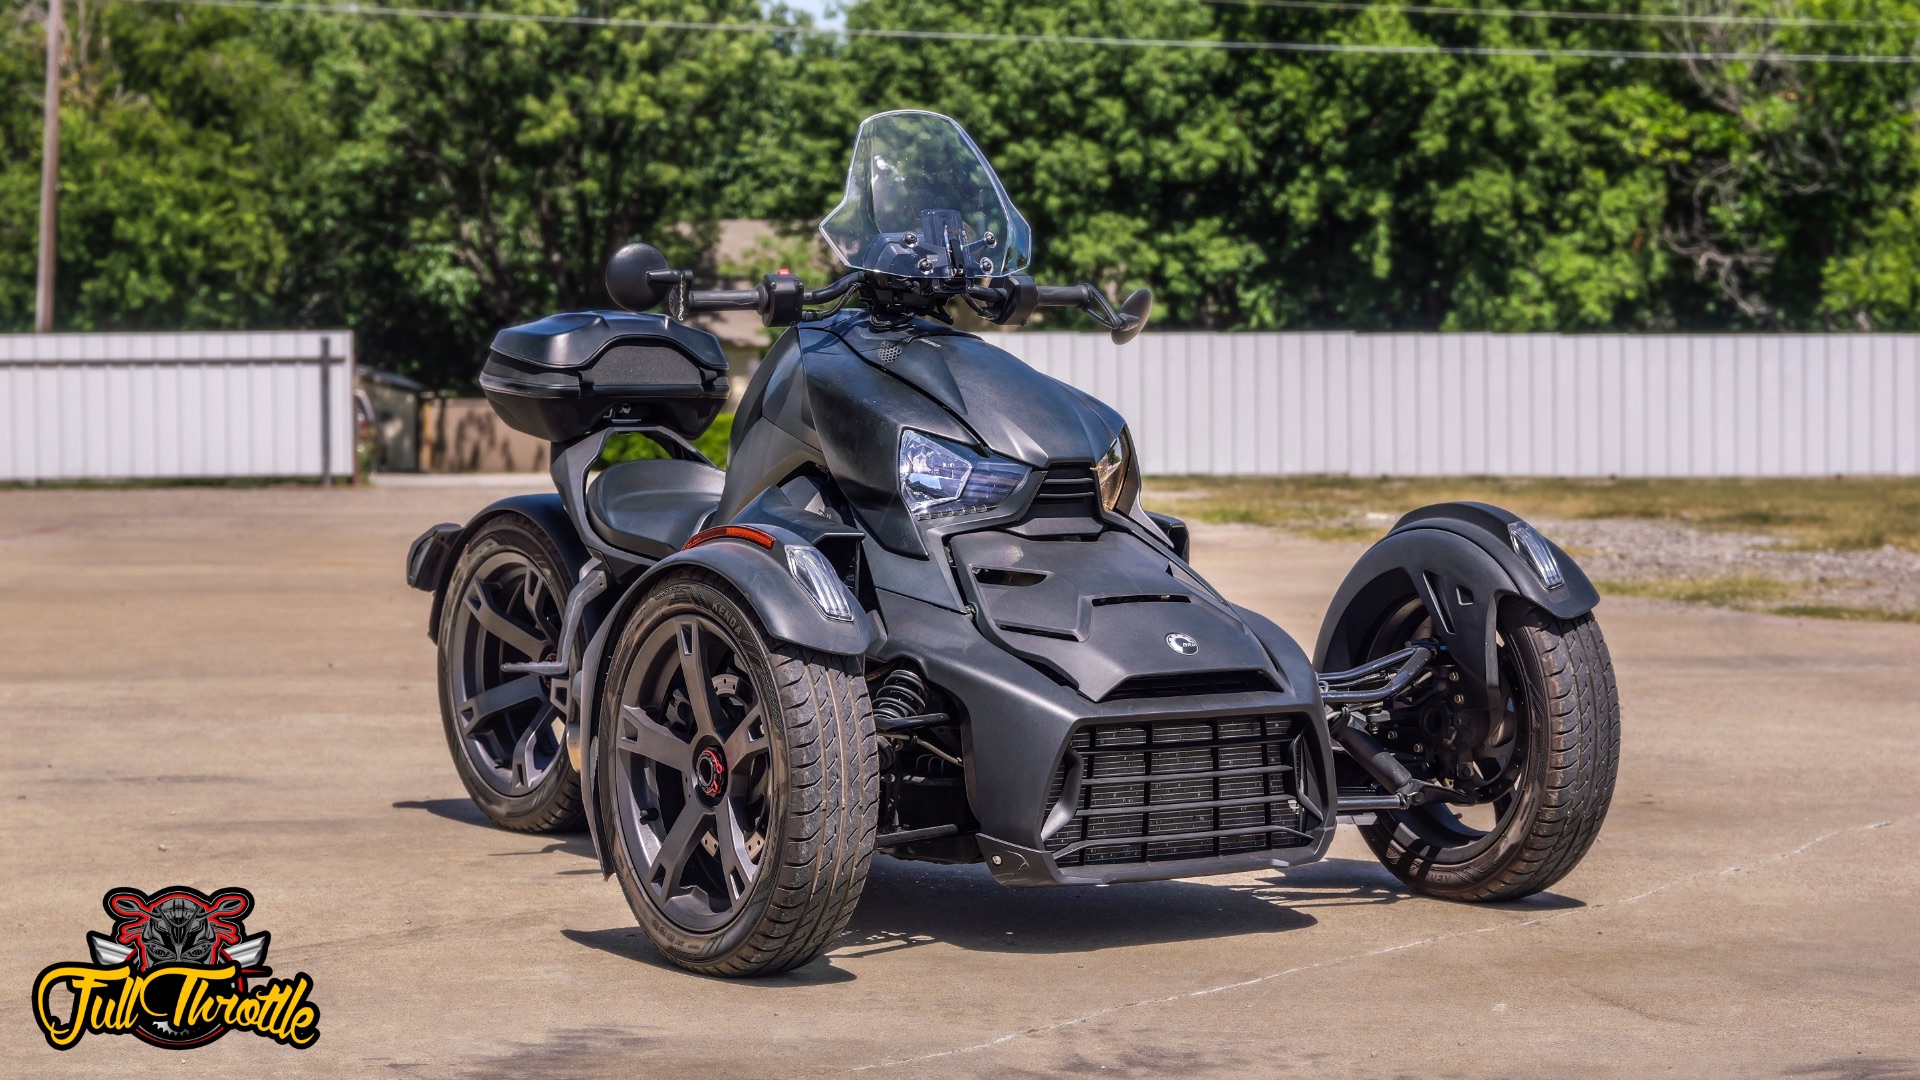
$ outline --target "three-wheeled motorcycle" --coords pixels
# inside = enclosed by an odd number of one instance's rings
[[[421,535],[407,555],[408,583],[431,594],[444,730],[459,776],[481,810],[501,827],[538,832],[587,826],[604,873],[617,877],[644,932],[674,963],[715,976],[770,974],[807,962],[835,941],[857,903],[873,856],[986,865],[1007,886],[1113,883],[1291,867],[1322,857],[1340,817],[1354,821],[1386,867],[1415,892],[1453,900],[1510,900],[1549,887],[1586,853],[1609,806],[1617,761],[1619,711],[1592,585],[1567,554],[1513,514],[1478,503],[1439,504],[1407,514],[1356,565],[1332,602],[1312,659],[1272,621],[1221,596],[1189,563],[1186,525],[1143,508],[1132,436],[1115,410],[952,325],[948,307],[961,302],[992,324],[1021,325],[1041,306],[1076,308],[1122,344],[1146,327],[1152,298],[1142,289],[1115,306],[1094,285],[1043,286],[1026,275],[1033,237],[982,152],[951,118],[905,110],[869,117],[856,136],[844,197],[820,230],[849,273],[817,291],[783,271],[746,290],[699,290],[651,246],[630,243],[609,260],[606,288],[620,309],[557,314],[497,334],[479,381],[505,423],[550,441],[556,494],[512,497]],[[692,445],[728,401],[728,364],[715,337],[685,321],[692,312],[750,309],[781,332],[744,389],[723,471]],[[644,433],[658,456],[605,464],[602,449],[614,433]]]

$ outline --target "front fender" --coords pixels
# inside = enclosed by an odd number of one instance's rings
[[[795,533],[782,528],[756,525],[777,539],[772,550],[744,540],[721,539],[677,552],[652,566],[626,589],[609,614],[598,624],[581,661],[574,697],[578,721],[568,727],[568,749],[582,778],[582,798],[594,847],[605,873],[613,873],[606,846],[607,824],[602,818],[596,774],[598,723],[601,687],[613,642],[633,610],[661,578],[696,568],[721,577],[752,611],[770,638],[820,651],[844,655],[865,655],[878,638],[872,618],[856,603],[851,604],[852,621],[829,620],[793,576],[786,563],[785,547],[803,542]]]
[[[473,534],[485,523],[504,514],[516,514],[527,519],[544,531],[565,563],[562,569],[567,575],[567,588],[572,586],[589,557],[558,494],[526,494],[497,500],[476,513],[463,528],[436,525],[414,541],[408,556],[408,584],[433,594],[427,633],[436,643],[446,587],[459,557]]]
[[[1564,550],[1548,541],[1565,582],[1550,590],[1531,565],[1513,546],[1507,526],[1522,519],[1508,511],[1481,503],[1448,503],[1421,508],[1401,517],[1389,534],[1366,552],[1349,573],[1331,603],[1316,645],[1315,666],[1321,672],[1348,669],[1366,660],[1371,637],[1391,610],[1409,596],[1418,597],[1435,616],[1435,634],[1464,672],[1474,708],[1485,708],[1499,693],[1496,637],[1500,605],[1515,597],[1561,618],[1572,618],[1591,610],[1600,598],[1587,576]]]
[[[803,542],[787,530],[758,526],[778,540],[772,550],[742,540],[719,540],[673,554],[650,568],[636,583],[629,596],[642,594],[661,577],[696,567],[721,576],[751,608],[770,638],[829,653],[863,656],[876,640],[875,627],[869,615],[856,603],[851,604],[852,621],[829,620],[792,574],[786,562],[785,547]]]

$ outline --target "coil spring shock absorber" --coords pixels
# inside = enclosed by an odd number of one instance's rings
[[[876,728],[881,734],[910,735],[931,728],[951,723],[952,719],[946,712],[928,712],[929,689],[919,673],[909,668],[900,668],[889,673],[871,693]]]
[[[881,735],[904,739],[907,746],[915,746],[957,767],[961,759],[920,737],[928,729],[952,723],[952,718],[947,712],[928,712],[929,690],[920,673],[908,668],[900,668],[889,673],[871,693],[876,731]]]
[[[971,818],[963,788],[963,760],[938,744],[939,737],[927,730],[951,723],[947,712],[928,712],[931,693],[922,675],[909,667],[893,669],[870,690],[876,731],[881,735],[880,759],[883,782],[882,829],[876,844],[884,848],[956,835]]]
[[[927,690],[923,678],[916,672],[908,668],[900,668],[889,673],[871,695],[876,727],[883,731],[898,731],[924,725],[902,721],[917,721],[926,714]]]

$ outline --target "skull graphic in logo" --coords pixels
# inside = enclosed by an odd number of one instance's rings
[[[264,960],[269,935],[245,936],[242,920],[253,905],[251,894],[243,889],[226,889],[208,896],[190,888],[176,886],[150,896],[130,887],[109,892],[103,904],[116,921],[113,935],[88,935],[97,963],[128,963],[143,974],[167,967],[219,968],[231,963],[237,968],[233,977],[209,985],[212,993],[244,994],[248,973]],[[154,1045],[177,1048],[195,1046],[218,1037],[226,1026],[217,1019],[177,1026],[164,1019],[148,1016],[134,1030],[135,1035]],[[153,993],[156,1001],[171,989],[160,985]],[[179,982],[179,976],[165,976],[160,982]]]
[[[1184,655],[1195,655],[1199,649],[1199,642],[1190,635],[1179,632],[1175,632],[1167,635],[1165,639],[1166,643],[1171,650]]]

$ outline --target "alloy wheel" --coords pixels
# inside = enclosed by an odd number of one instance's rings
[[[564,743],[567,686],[564,679],[501,670],[504,664],[544,661],[555,658],[562,604],[534,564],[523,554],[508,549],[488,557],[473,575],[463,593],[449,600],[456,604],[453,625],[456,662],[449,666],[450,692],[461,749],[482,781],[504,796],[523,796],[538,787],[558,762]]]
[[[775,779],[768,735],[770,717],[730,633],[703,614],[683,613],[664,619],[639,647],[623,687],[615,723],[614,797],[622,841],[650,900],[673,924],[705,934],[726,925],[740,910],[759,876],[769,841]]]

